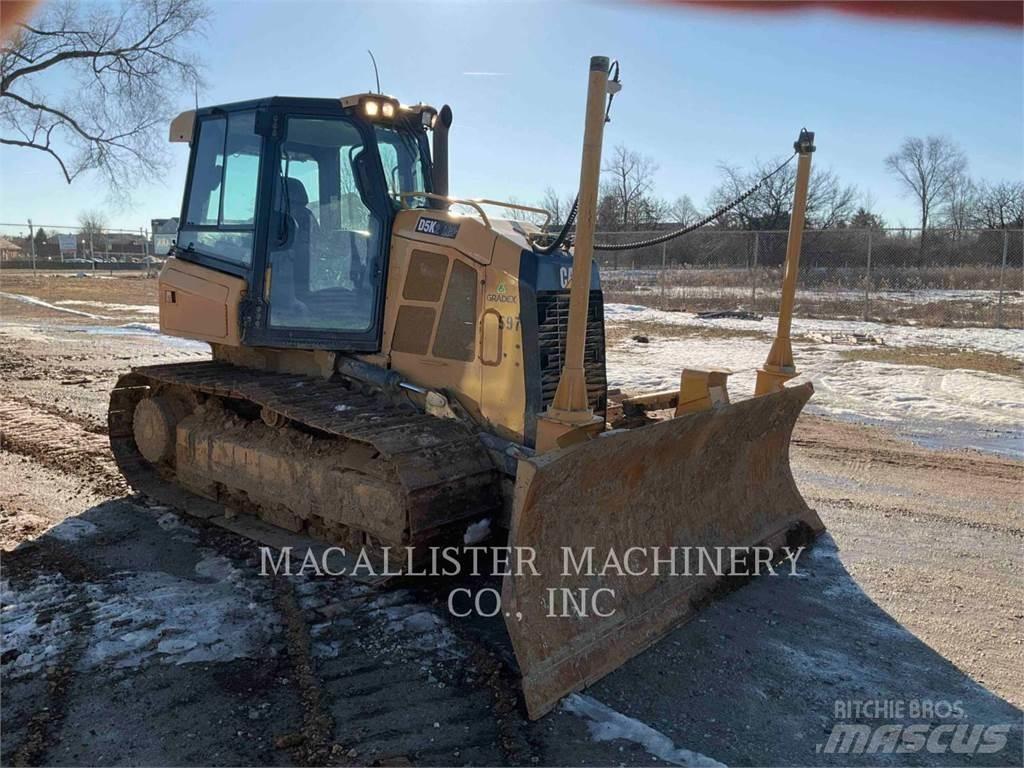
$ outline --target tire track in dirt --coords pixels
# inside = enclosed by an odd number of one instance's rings
[[[311,655],[311,645],[308,627],[290,584],[279,576],[275,580],[275,607],[285,620],[287,653],[293,673],[297,679],[303,712],[302,731],[278,737],[276,747],[289,748],[297,765],[336,765],[341,764],[337,757],[344,751],[333,741],[334,720],[326,704],[325,695],[315,671],[315,663]]]
[[[808,493],[805,498],[812,506],[816,503],[825,507],[869,513],[880,513],[884,516],[894,516],[916,522],[936,523],[971,530],[984,531],[1024,539],[1024,529],[999,523],[971,520],[949,514],[944,514],[898,506],[883,505],[873,502],[859,502],[849,498],[825,496]]]
[[[88,649],[91,632],[95,619],[93,607],[83,584],[88,581],[97,581],[101,576],[94,567],[77,557],[61,544],[51,541],[38,541],[5,557],[4,568],[5,576],[17,581],[28,579],[43,573],[57,572],[68,581],[72,592],[64,604],[76,606],[68,616],[69,640],[61,650],[55,663],[46,668],[46,695],[28,722],[25,736],[12,756],[10,764],[14,766],[42,766],[54,735],[59,729],[67,711],[69,694],[79,662]]]
[[[47,411],[32,404],[12,399],[0,400],[0,448],[29,458],[51,469],[76,476],[86,482],[96,493],[108,496],[120,496],[130,490],[114,464],[107,437],[90,431],[80,423]]]

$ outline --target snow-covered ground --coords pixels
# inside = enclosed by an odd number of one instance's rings
[[[931,367],[842,359],[840,352],[866,346],[807,341],[797,337],[860,333],[880,338],[890,347],[922,346],[998,353],[1024,362],[1024,334],[1013,330],[958,328],[918,328],[874,323],[795,319],[792,332],[794,353],[801,380],[811,380],[817,389],[807,411],[838,418],[883,425],[908,438],[932,447],[971,448],[1024,458],[1024,386],[1019,379],[975,370],[944,370]],[[770,344],[767,338],[718,338],[697,336],[678,338],[652,338],[645,344],[627,339],[609,348],[607,364],[609,385],[632,393],[678,386],[679,371],[686,366],[731,368],[730,392],[734,401],[752,394],[756,368],[763,362]],[[776,319],[770,316],[758,322],[732,319],[702,320],[691,314],[666,312],[639,306],[612,304],[605,306],[608,325],[650,322],[705,328],[724,328],[774,334]]]
[[[645,282],[632,287],[624,287],[614,280],[605,280],[605,290],[632,293],[642,298],[664,294],[667,298],[710,298],[730,297],[740,300],[750,299],[752,288],[748,285],[729,285],[670,283],[663,289],[656,274]],[[984,305],[996,305],[999,301],[999,291],[979,289],[952,289],[878,290],[870,291],[870,300],[907,305],[921,305],[939,302],[965,302]],[[809,289],[801,288],[798,299],[805,301],[844,301],[858,303],[864,300],[863,289],[853,288]],[[1003,292],[1002,302],[1005,307],[1018,307],[1024,303],[1024,292],[1007,290]],[[778,296],[780,292],[778,285],[758,285],[756,292],[758,299]],[[632,286],[632,279],[627,283]]]

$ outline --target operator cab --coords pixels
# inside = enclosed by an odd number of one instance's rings
[[[393,217],[400,207],[425,207],[428,200],[408,193],[431,191],[430,149],[425,135],[437,112],[424,104],[409,108],[383,95],[362,94],[342,99],[276,98],[211,107],[184,114],[172,126],[172,140],[187,140],[193,146],[174,256],[245,279],[249,289],[240,309],[241,333],[246,344],[358,350],[373,350],[379,346],[389,239]],[[189,114],[194,114],[191,131],[186,123]]]

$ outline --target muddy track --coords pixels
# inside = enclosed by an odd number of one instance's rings
[[[275,607],[285,620],[287,653],[292,672],[297,679],[303,715],[301,732],[284,735],[278,738],[276,745],[280,748],[290,748],[292,757],[298,766],[339,765],[338,757],[344,750],[333,742],[334,721],[326,704],[326,697],[315,671],[315,663],[312,657],[309,630],[291,585],[284,578],[276,577],[275,582]]]
[[[804,498],[813,506],[817,504],[837,509],[874,513],[880,512],[886,516],[894,516],[914,521],[922,521],[954,526],[958,528],[990,532],[1024,539],[1024,529],[994,522],[970,520],[950,514],[935,513],[919,509],[912,509],[901,506],[880,505],[876,503],[861,503],[849,498],[838,498],[807,493]]]
[[[119,496],[129,491],[114,463],[107,438],[85,427],[77,421],[64,415],[54,414],[24,399],[0,398],[0,448],[30,458],[51,469],[78,477],[99,495]]]
[[[871,465],[885,465],[903,472],[918,470],[960,474],[974,480],[993,480],[1020,482],[1024,477],[1020,463],[988,455],[974,454],[961,456],[948,453],[931,452],[902,445],[888,447],[882,440],[872,444],[845,445],[817,433],[813,438],[794,436],[791,444],[802,453],[813,459],[835,462],[854,467],[867,467]]]
[[[320,710],[333,720],[333,737],[320,744],[330,744],[329,764],[394,765],[531,764],[530,755],[535,753],[522,731],[528,727],[522,715],[517,686],[505,665],[494,655],[450,627],[443,608],[405,589],[376,591],[347,582],[318,580],[296,587],[302,618],[309,629],[315,688],[319,689],[319,707],[307,708],[306,718]],[[291,634],[296,619],[284,610]],[[293,663],[302,658],[288,649]],[[304,702],[309,704],[308,690],[303,691]]]

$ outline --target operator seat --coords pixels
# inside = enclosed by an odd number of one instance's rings
[[[296,226],[291,249],[301,261],[305,255],[305,264],[309,262],[313,243],[319,230],[319,225],[312,212],[308,209],[309,199],[307,191],[303,183],[297,179],[288,176],[285,180],[290,213]]]
[[[276,207],[280,216],[287,216],[284,223],[287,229],[285,242],[273,251],[271,258],[271,325],[302,326],[307,320],[310,312],[301,298],[308,293],[313,244],[318,238],[319,224],[308,207],[309,197],[304,185],[300,180],[289,177],[282,177],[284,195],[278,195]]]

